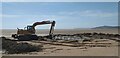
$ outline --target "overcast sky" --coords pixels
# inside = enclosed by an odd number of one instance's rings
[[[82,28],[90,28],[98,26],[102,26],[107,25],[114,26],[118,25],[118,3],[116,2],[3,2],[2,5],[2,23],[3,29],[16,29],[18,26],[18,28],[22,28],[28,25],[32,25],[35,22],[46,20],[55,20],[56,22],[56,27],[54,28],[59,29],[65,29]],[[45,25],[41,26],[37,26],[37,29],[45,29],[49,28],[49,25]],[[0,16],[1,18],[1,14]]]

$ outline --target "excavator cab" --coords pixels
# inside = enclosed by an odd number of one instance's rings
[[[32,30],[33,28],[34,27],[29,25],[26,27],[24,27],[24,30]]]
[[[33,29],[32,26],[27,26],[27,30],[32,30]]]
[[[35,30],[32,26],[28,26],[23,29],[18,29],[17,33],[18,35],[21,34],[19,35],[30,34],[35,34]]]

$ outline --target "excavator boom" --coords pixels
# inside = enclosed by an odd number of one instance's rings
[[[49,21],[43,21],[41,22],[35,22],[32,26],[34,27],[38,25],[48,24],[52,24],[52,23],[56,21],[51,21],[53,22]],[[54,24],[55,24],[56,23],[54,23]]]

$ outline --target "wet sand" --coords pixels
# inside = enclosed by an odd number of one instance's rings
[[[118,34],[118,29],[55,29],[54,32],[54,34],[70,34],[83,33],[91,33],[95,32],[100,33],[107,33],[114,34]],[[10,37],[12,34],[16,34],[17,33],[17,29],[3,29],[2,31],[2,35],[0,36],[6,36]],[[38,29],[40,30],[36,30],[36,34],[38,35],[42,35],[49,34],[49,30],[47,29]],[[1,31],[1,30],[0,29],[0,31]]]

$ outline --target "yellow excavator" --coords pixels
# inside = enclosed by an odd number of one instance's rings
[[[52,38],[55,24],[55,21],[43,21],[41,22],[37,22],[33,23],[33,25],[25,27],[26,28],[22,29],[17,28],[18,30],[17,29],[17,34],[12,34],[13,39],[14,38],[17,38],[19,40],[37,40],[38,38],[39,37],[35,34],[36,30],[35,27],[38,25],[51,24],[51,29],[50,27],[49,35],[48,35],[51,40]]]

